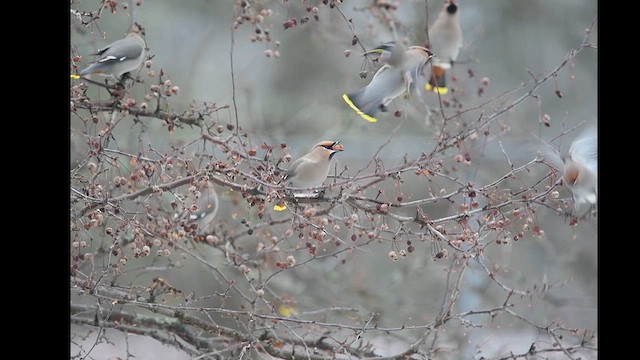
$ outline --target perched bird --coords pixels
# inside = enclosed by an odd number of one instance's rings
[[[463,43],[462,30],[460,25],[458,5],[455,0],[446,0],[437,18],[428,31],[429,48],[435,53],[432,63],[432,73],[425,87],[427,91],[433,91],[442,94],[447,94],[448,90],[445,77],[446,70],[450,69],[457,58]]]
[[[89,77],[93,75],[104,76],[119,81],[122,75],[138,68],[142,65],[144,58],[146,45],[144,40],[137,32],[132,31],[125,37],[114,42],[99,50],[91,55],[97,55],[98,59],[82,70],[79,74],[71,77]]]
[[[174,221],[180,222],[184,221],[189,223],[194,222],[198,225],[197,231],[201,234],[211,232],[215,224],[213,222],[219,210],[219,201],[216,189],[211,181],[207,181],[191,189],[182,202],[184,207],[181,211],[174,213]]]
[[[416,86],[417,78],[421,76],[424,65],[434,56],[429,49],[421,46],[411,46],[406,48],[401,44],[394,42],[386,42],[363,54],[379,53],[379,61],[385,63],[376,73],[368,85],[358,90],[342,96],[344,100],[356,113],[369,122],[377,122],[376,115],[379,111],[385,111],[388,104],[397,97],[405,93],[411,94],[411,92]]]
[[[321,141],[312,148],[310,152],[299,158],[294,161],[289,168],[283,178],[283,183],[292,188],[298,190],[315,188],[321,186],[328,175],[332,158],[338,152],[344,150],[344,146],[337,141]],[[281,202],[274,206],[274,210],[279,211],[286,209],[285,203]]]
[[[597,129],[592,126],[576,138],[572,143],[566,156],[561,156],[558,151],[550,147],[546,147],[539,152],[548,163],[562,173],[563,183],[571,190],[574,202],[574,208],[576,212],[584,204],[589,204],[590,209],[597,204],[597,182],[598,142]]]

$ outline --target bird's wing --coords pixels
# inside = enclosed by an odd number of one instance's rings
[[[597,129],[594,127],[588,129],[577,138],[573,142],[569,150],[569,155],[572,160],[579,162],[594,172],[597,172],[598,150],[598,144]]]

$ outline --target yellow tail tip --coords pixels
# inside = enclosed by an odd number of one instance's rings
[[[278,212],[283,211],[287,209],[286,205],[283,201],[282,203],[277,203],[279,204],[274,205],[273,209]]]
[[[290,306],[281,304],[282,305],[278,305],[277,310],[279,314],[285,317],[290,317],[298,313],[298,309],[294,306]]]
[[[444,95],[448,93],[448,88],[444,87],[436,87],[434,90],[434,91],[440,93],[438,94]]]
[[[71,74],[70,77],[74,79],[80,79],[80,76],[76,74]]]
[[[434,87],[430,84],[428,82],[425,86],[426,91],[433,91],[438,93],[442,95],[444,95],[448,93],[448,88],[446,87]]]
[[[347,94],[343,94],[342,98],[354,111],[364,119],[369,122],[375,123],[377,120],[376,118],[369,115],[363,112],[354,104],[353,103]]]

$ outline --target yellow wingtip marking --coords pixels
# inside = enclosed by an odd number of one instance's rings
[[[382,54],[385,50],[383,49],[375,48],[377,49],[371,49],[373,50],[366,51],[362,54],[363,56],[366,55],[374,53]]]
[[[76,74],[71,74],[70,77],[74,79],[80,79],[80,76]]]
[[[273,209],[278,212],[286,210],[286,203],[285,205],[283,201],[282,203],[281,203],[274,205]]]
[[[369,122],[373,122],[373,123],[377,122],[377,119],[363,112],[354,104],[353,103],[346,93],[342,97],[346,103],[359,115],[364,119]]]
[[[298,309],[294,306],[289,306],[281,304],[279,304],[277,309],[278,311],[282,316],[289,317],[298,313]]]

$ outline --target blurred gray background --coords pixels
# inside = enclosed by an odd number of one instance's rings
[[[303,16],[305,2],[289,1],[287,7],[276,1],[272,7],[274,14],[266,19],[263,25],[280,44],[278,59],[264,57],[264,50],[274,48],[265,42],[249,42],[255,33],[252,24],[246,23],[235,30],[234,59],[236,94],[241,124],[246,130],[259,136],[296,145],[298,141],[304,144],[319,138],[340,138],[353,145],[346,156],[357,156],[358,144],[366,140],[378,145],[398,123],[391,112],[372,125],[355,116],[341,98],[341,94],[366,85],[372,78],[362,79],[357,75],[364,63],[360,47],[351,45],[352,35],[339,12],[320,4],[320,22],[313,20],[285,31],[281,25],[287,18]],[[507,1],[487,0],[479,2],[462,0],[460,13],[465,43],[458,60],[462,63],[452,70],[466,92],[458,95],[465,109],[472,108],[531,79],[531,75],[542,75],[559,65],[567,53],[581,43],[587,29],[597,16],[597,1],[573,0]],[[231,27],[235,17],[232,1],[183,0],[178,1],[144,1],[137,15],[146,32],[146,39],[156,72],[160,67],[172,81],[181,88],[180,95],[170,99],[175,110],[185,109],[191,100],[231,104],[231,82],[230,67]],[[537,92],[543,99],[543,110],[551,116],[552,126],[540,134],[536,101],[530,100],[505,118],[511,126],[510,140],[529,133],[552,136],[557,134],[564,118],[569,125],[583,120],[595,122],[597,109],[597,51],[584,51],[570,66],[563,69],[555,80],[563,94],[562,100],[553,95],[555,81],[549,81]],[[72,43],[84,57],[85,66],[92,58],[89,53],[126,34],[130,19],[121,8],[115,15],[105,11],[99,25],[108,38],[102,39],[96,29],[84,29],[80,35],[72,22]],[[346,17],[352,20],[355,32],[367,49],[395,37],[379,21],[374,12],[360,10],[372,2],[347,0],[340,6]],[[403,29],[395,31],[398,36],[420,43],[425,41],[424,27],[425,1],[403,1],[393,15],[401,20]],[[383,155],[393,156],[405,153],[404,145],[420,146],[430,141],[430,129],[424,126],[422,118],[407,120],[396,136],[416,136],[410,141],[398,141],[388,147]],[[440,8],[442,1],[428,1],[431,23]],[[399,98],[394,104],[398,109],[411,110],[419,102],[411,100],[408,105]],[[476,94],[482,76],[492,80],[480,98]],[[516,95],[495,101],[485,111],[501,107]],[[98,5],[85,0],[73,8],[95,10]],[[434,96],[429,96],[428,103],[436,111],[438,104]],[[597,44],[597,26],[590,40]],[[476,76],[469,78],[467,69],[472,69]],[[350,50],[353,56],[345,57],[344,50]],[[365,69],[375,70],[370,63]]]
[[[401,164],[405,153],[414,158],[433,149],[439,110],[437,98],[429,93],[427,103],[433,112],[431,123],[427,122],[423,106],[415,99],[395,99],[389,112],[380,115],[378,123],[367,123],[356,115],[341,99],[342,94],[366,85],[372,78],[362,79],[357,74],[363,69],[376,71],[373,65],[364,62],[359,45],[351,46],[353,35],[339,11],[321,5],[321,1],[302,1],[272,2],[273,13],[262,25],[281,46],[248,40],[255,34],[253,25],[245,23],[234,31],[233,56],[238,114],[241,127],[254,137],[256,145],[261,139],[270,144],[287,143],[294,158],[306,152],[310,146],[322,139],[340,140],[347,149],[334,158],[339,169],[347,163],[351,174],[366,167],[376,150],[391,139],[378,155],[388,167]],[[451,73],[459,79],[452,84],[463,109],[473,109],[495,98],[480,110],[470,111],[462,116],[467,123],[508,105],[532,87],[494,99],[557,67],[571,50],[579,46],[597,15],[597,0],[459,0],[465,44]],[[232,105],[231,62],[231,29],[235,16],[232,1],[180,0],[146,0],[136,15],[146,31],[146,40],[156,71],[161,68],[181,92],[170,98],[170,108],[178,113],[188,108],[191,101]],[[563,217],[542,211],[538,215],[546,234],[543,238],[529,237],[509,247],[492,246],[486,254],[488,263],[497,264],[510,285],[519,288],[567,281],[563,287],[518,309],[544,326],[554,319],[575,327],[597,329],[597,219],[571,228]],[[322,262],[324,268],[299,269],[297,279],[306,279],[287,289],[300,299],[317,296],[328,305],[349,306],[356,295],[360,305],[383,314],[382,322],[388,326],[425,322],[439,310],[444,293],[443,274],[451,262],[435,262],[428,256],[415,256],[392,263],[387,257],[389,246],[370,246],[368,252],[351,254],[346,269],[330,259]],[[498,119],[506,131],[500,132],[494,127],[495,140],[472,151],[473,165],[460,171],[461,181],[484,183],[509,170],[500,144],[516,167],[535,157],[536,136],[548,142],[578,123],[597,124],[597,50],[586,49],[535,92],[540,100],[530,98]],[[90,53],[125,34],[131,20],[121,8],[115,15],[105,11],[99,25],[108,38],[102,39],[96,27],[80,29],[71,18],[71,44],[84,56],[81,68],[92,60]],[[379,12],[363,10],[373,2],[347,0],[339,7],[352,24],[355,33],[367,49],[394,38],[393,32],[379,22]],[[521,344],[524,352],[537,334],[528,327],[517,338],[510,328],[523,326],[517,322],[496,324],[492,337],[476,337],[471,329],[465,341],[467,359],[482,345],[487,353],[500,350],[501,344]],[[505,298],[482,270],[471,267],[457,311],[484,307],[483,303],[499,305]],[[425,1],[399,1],[400,7],[391,14],[399,21],[394,33],[419,44],[425,41]],[[147,128],[140,142],[161,149],[197,138],[200,129],[185,127],[168,137],[157,121],[142,119]],[[285,31],[281,24],[290,17],[302,18],[307,3],[319,4],[319,21],[312,20]],[[233,107],[219,112],[219,123],[234,123]],[[76,10],[96,10],[98,1],[85,1],[71,5]],[[552,142],[566,151],[577,131]],[[443,1],[428,1],[431,24]],[[137,133],[127,134],[125,128],[117,139],[138,142]],[[174,274],[173,282],[189,279],[188,265],[182,274]],[[279,58],[263,56],[266,49],[279,50]],[[550,127],[540,124],[541,113],[550,115]],[[322,284],[338,281],[344,284],[341,291]],[[82,151],[71,146],[71,163]],[[97,98],[108,96],[97,89],[88,90]],[[596,24],[589,41],[598,44]],[[539,174],[531,173],[532,180],[549,170],[540,165]],[[394,110],[402,110],[406,119],[393,117]],[[484,76],[490,79],[488,87],[479,83]],[[407,184],[420,197],[418,185]],[[456,111],[450,107],[443,110],[450,116]],[[566,190],[560,189],[562,197],[571,197]],[[556,87],[562,92],[562,98],[555,96]]]

